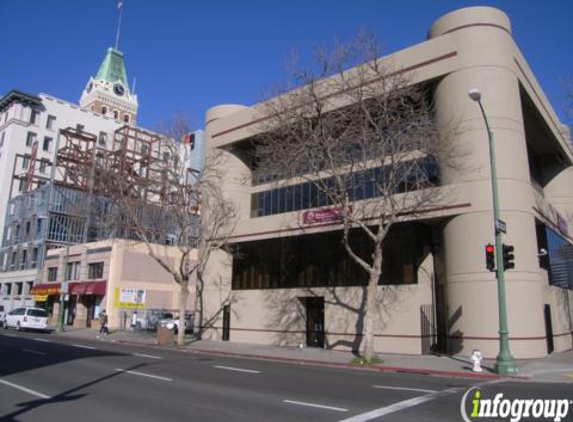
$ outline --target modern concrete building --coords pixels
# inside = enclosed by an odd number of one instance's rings
[[[499,350],[497,285],[494,273],[486,270],[484,246],[494,240],[488,136],[478,104],[468,98],[468,90],[478,87],[495,139],[502,218],[508,227],[504,242],[515,246],[515,269],[506,271],[507,308],[511,351],[515,358],[534,358],[573,347],[573,286],[571,253],[573,238],[570,230],[573,213],[573,153],[568,132],[561,123],[512,36],[510,20],[502,11],[487,7],[473,7],[455,11],[438,19],[430,29],[427,40],[383,59],[408,76],[410,83],[430,85],[436,120],[448,123],[454,116],[461,125],[454,142],[466,152],[463,165],[439,169],[441,185],[449,191],[441,205],[398,227],[384,245],[386,259],[393,268],[381,275],[388,282],[378,288],[381,299],[375,323],[375,349],[380,352],[420,354],[436,348],[452,354],[469,355],[473,349],[480,349],[486,357],[495,357]],[[362,334],[359,313],[362,284],[347,274],[338,284],[327,283],[327,272],[346,258],[338,246],[341,228],[337,221],[318,224],[304,221],[300,216],[313,206],[309,201],[294,208],[277,206],[275,212],[258,212],[256,198],[262,193],[269,195],[285,194],[275,183],[255,183],[247,145],[256,134],[266,129],[257,106],[221,105],[208,110],[205,126],[207,156],[217,149],[225,158],[221,189],[235,202],[238,218],[232,239],[241,250],[241,257],[219,252],[209,263],[205,293],[205,318],[216,318],[205,337],[255,343],[319,346],[344,350],[353,349]],[[296,258],[298,274],[313,274],[314,279],[277,276],[277,269],[285,267],[284,254]],[[276,201],[288,203],[293,198],[280,198]]]
[[[109,317],[109,325],[111,329],[128,328],[134,312],[144,314],[147,309],[161,309],[174,310],[178,309],[179,286],[173,280],[172,276],[150,257],[145,244],[116,239],[70,246],[68,256],[65,248],[53,249],[48,252],[42,274],[42,282],[32,287],[31,292],[37,305],[46,307],[52,316],[52,324],[56,324],[55,317],[58,313],[62,282],[68,282],[68,298],[65,309],[64,320],[66,325],[77,327],[90,327],[101,309],[105,309]],[[175,265],[180,256],[176,247],[156,245],[155,250],[157,254]],[[195,296],[193,289],[189,295],[187,309],[194,310]]]

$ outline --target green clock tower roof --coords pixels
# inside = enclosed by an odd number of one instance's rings
[[[112,83],[119,81],[129,90],[124,62],[124,57],[122,52],[114,48],[110,47],[107,51],[106,55],[100,67],[95,79],[98,80],[103,80]]]

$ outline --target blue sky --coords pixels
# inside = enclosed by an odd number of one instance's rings
[[[288,0],[124,0],[123,22],[119,48],[124,51],[130,85],[135,75],[140,105],[138,124],[152,129],[176,112],[189,116],[196,127],[201,127],[206,110],[212,106],[225,103],[253,104],[259,100],[265,88],[284,81],[286,77],[286,63],[294,46],[306,57],[315,45],[329,43],[336,39],[348,42],[362,26],[376,34],[386,54],[423,41],[431,24],[443,14],[461,7],[480,5],[495,6],[505,11],[511,18],[515,38],[558,114],[562,116],[563,92],[561,79],[573,76],[573,24],[573,1],[566,0]],[[107,48],[114,44],[117,24],[117,0],[0,0],[0,96],[14,88],[31,93],[44,92],[76,103],[90,75],[95,75]]]

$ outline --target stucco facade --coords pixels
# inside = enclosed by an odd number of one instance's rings
[[[380,308],[376,318],[375,349],[380,352],[424,353],[437,348],[449,353],[467,355],[477,348],[487,357],[495,357],[499,349],[497,285],[495,274],[486,269],[484,247],[494,239],[491,182],[487,132],[478,105],[467,97],[469,89],[479,88],[495,140],[502,219],[508,224],[504,242],[515,246],[515,269],[506,271],[507,307],[511,350],[515,358],[534,358],[573,347],[573,284],[570,261],[562,260],[566,275],[555,285],[559,257],[550,246],[557,242],[561,251],[569,249],[573,239],[569,229],[573,221],[573,153],[568,133],[557,117],[512,36],[509,18],[499,10],[487,7],[473,7],[448,13],[433,24],[426,41],[383,58],[407,74],[412,83],[431,84],[437,120],[445,123],[455,118],[459,126],[454,142],[465,152],[463,165],[441,169],[441,183],[449,192],[442,204],[417,220],[431,232],[431,241],[424,245],[415,283],[379,287]],[[258,343],[295,345],[308,343],[309,303],[320,297],[323,319],[324,347],[354,350],[361,333],[360,319],[355,309],[360,307],[361,287],[237,289],[233,286],[233,257],[221,252],[210,260],[206,278],[205,301],[206,318],[217,316],[214,326],[206,332],[206,337]],[[331,232],[341,228],[333,224],[301,227],[301,212],[288,212],[262,217],[251,217],[251,195],[268,187],[248,183],[252,175],[246,159],[231,148],[264,129],[264,121],[257,112],[257,106],[221,105],[207,111],[205,132],[207,155],[217,149],[224,157],[225,176],[221,185],[223,192],[234,201],[238,217],[232,241],[245,244]],[[548,248],[551,262],[543,260]]]
[[[177,310],[180,286],[173,281],[173,277],[150,256],[145,245],[137,242],[115,239],[70,246],[69,251],[65,248],[49,250],[47,255],[42,273],[42,283],[34,286],[31,292],[38,306],[46,306],[53,316],[52,324],[56,324],[55,317],[58,313],[61,284],[68,281],[68,296],[66,300],[65,323],[77,327],[100,327],[97,323],[92,326],[92,320],[97,319],[99,312],[104,308],[109,315],[109,327],[113,329],[128,329],[134,312],[144,314],[147,309]],[[153,245],[156,253],[165,262],[175,266],[180,256],[176,247]],[[190,293],[187,303],[187,310],[193,311],[195,302],[194,283],[190,288]]]

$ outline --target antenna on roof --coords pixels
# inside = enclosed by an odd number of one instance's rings
[[[117,7],[119,11],[119,17],[117,30],[115,47],[116,51],[118,49],[118,45],[120,32],[121,23],[123,10],[123,1],[120,0],[117,5]]]

